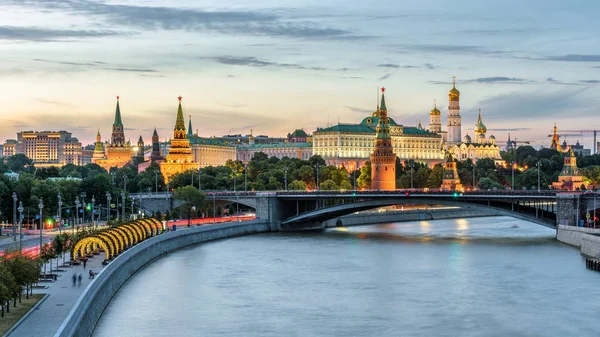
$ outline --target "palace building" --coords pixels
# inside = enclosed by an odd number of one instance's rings
[[[193,169],[198,169],[198,164],[194,160],[189,140],[187,136],[183,114],[181,103],[182,97],[178,96],[179,101],[173,139],[171,139],[169,152],[166,156],[166,160],[160,163],[161,172],[166,182],[168,182],[173,175]]]
[[[97,164],[108,171],[113,167],[120,168],[131,162],[132,156],[133,155],[131,146],[129,142],[125,142],[124,127],[122,122],[120,109],[119,96],[117,96],[117,100],[114,123],[113,122],[111,139],[110,143],[106,144],[104,151],[104,157],[99,157],[100,150],[97,143],[95,151],[96,156],[92,158],[92,162]],[[99,133],[98,131],[97,138],[97,142],[98,142]]]
[[[350,170],[361,167],[370,159],[370,155],[375,145],[376,135],[376,128],[380,120],[380,109],[379,105],[372,115],[365,118],[358,124],[339,124],[325,128],[318,128],[313,134],[313,154],[321,156],[326,161],[328,165],[343,166]],[[393,152],[402,160],[411,160],[431,164],[443,162],[442,141],[442,134],[425,130],[420,124],[415,127],[400,125],[393,118],[388,117],[386,109],[386,113]]]
[[[303,130],[296,130],[292,133],[288,135],[288,141],[269,143],[256,143],[251,131],[248,140],[248,144],[240,144],[236,145],[236,158],[246,164],[251,160],[255,153],[264,152],[268,157],[276,157],[280,159],[284,157],[292,158],[296,158],[304,160],[308,160],[313,154],[313,148],[312,143],[306,141],[311,139]]]
[[[456,159],[462,161],[469,159],[475,162],[480,159],[487,158],[494,160],[498,165],[504,162],[500,155],[500,148],[496,143],[496,137],[490,134],[489,138],[486,137],[487,129],[482,120],[481,110],[479,110],[478,120],[474,130],[475,134],[474,139],[467,134],[461,143],[455,144],[449,147],[449,150]]]
[[[376,129],[375,143],[373,152],[370,154],[371,168],[371,189],[381,191],[392,190],[396,190],[396,175],[395,173],[396,155],[393,151],[392,142],[392,138],[390,134],[390,121],[387,115],[387,110],[385,102],[385,88],[381,88],[382,94],[378,117],[379,117],[378,123]]]

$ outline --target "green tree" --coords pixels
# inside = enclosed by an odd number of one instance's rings
[[[31,172],[30,169],[33,169],[33,164],[32,160],[28,158],[25,154],[15,154],[15,155],[8,157],[6,161],[6,165],[8,169],[14,172],[22,172],[24,171]]]
[[[173,198],[176,200],[179,200],[183,202],[181,206],[182,215],[191,220],[192,215],[192,211],[194,211],[202,209],[204,203],[205,195],[195,188],[191,186],[185,186],[183,187],[178,187],[175,191]]]
[[[320,190],[329,191],[338,190],[341,188],[332,180],[330,179],[320,183]]]
[[[361,172],[359,177],[357,178],[358,186],[361,189],[369,189],[371,186],[371,164],[369,160],[361,169],[360,172]]]
[[[299,180],[294,180],[288,185],[288,189],[290,190],[299,191],[305,191],[307,188],[306,184],[303,181]]]

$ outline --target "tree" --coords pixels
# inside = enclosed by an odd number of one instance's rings
[[[431,171],[428,178],[427,179],[425,186],[429,188],[440,188],[442,182],[443,168],[441,164],[436,164],[432,170]]]
[[[13,275],[12,274],[5,264],[0,264],[0,302],[2,305],[2,314],[3,316],[5,306],[8,314],[10,308],[10,300],[15,297],[18,290],[18,286]]]
[[[335,190],[339,190],[341,188],[332,180],[330,179],[320,183],[320,190],[331,191]]]
[[[359,177],[357,178],[358,186],[361,189],[369,189],[371,186],[371,164],[369,160],[361,169],[360,172],[361,172]]]
[[[33,168],[33,164],[31,159],[30,159],[24,154],[15,154],[15,155],[8,157],[6,161],[6,165],[8,169],[14,172],[21,172],[26,171],[26,167],[31,168]]]
[[[499,184],[490,179],[491,178],[484,177],[479,180],[477,187],[480,189],[486,190],[490,190],[494,188],[500,189],[503,188],[502,185]]]
[[[192,210],[198,210],[202,208],[204,203],[205,195],[195,188],[191,186],[186,186],[182,187],[178,187],[175,192],[173,197],[175,200],[179,200],[183,202],[181,208],[182,212],[182,216],[186,216],[189,220],[192,214]]]
[[[299,180],[294,180],[288,185],[288,189],[290,190],[299,191],[305,191],[307,188],[306,184],[303,181]]]

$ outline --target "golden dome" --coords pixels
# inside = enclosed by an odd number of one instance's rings
[[[430,115],[439,115],[441,114],[439,110],[437,109],[436,104],[436,100],[434,100],[434,108],[430,111]]]
[[[460,95],[460,91],[456,89],[455,84],[455,77],[453,77],[453,87],[449,92],[449,97],[452,101],[456,101],[458,100]]]
[[[475,126],[475,133],[478,134],[485,134],[487,130],[486,126],[482,123],[481,112],[480,108],[479,110],[478,123]]]

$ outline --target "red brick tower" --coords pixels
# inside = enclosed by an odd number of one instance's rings
[[[389,127],[389,119],[387,116],[387,111],[384,94],[386,88],[381,88],[382,95],[378,118],[378,123],[376,129],[376,137],[374,150],[370,157],[371,163],[371,190],[396,190],[395,170],[396,156],[393,152],[392,143]]]

